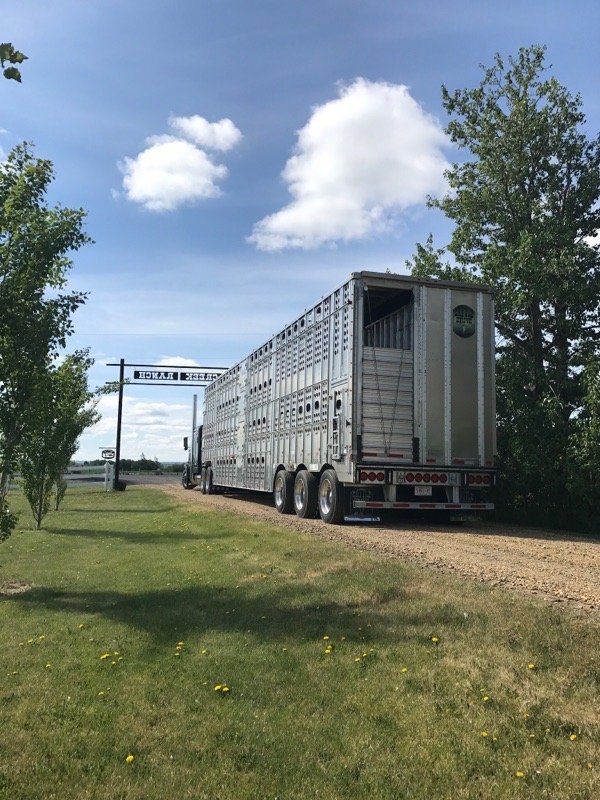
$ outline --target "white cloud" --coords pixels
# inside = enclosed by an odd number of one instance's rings
[[[221,196],[221,190],[218,184],[227,177],[228,171],[224,165],[216,163],[204,148],[224,151],[230,149],[241,140],[242,134],[229,119],[225,119],[213,124],[198,115],[190,117],[174,117],[169,120],[169,124],[179,135],[157,135],[146,138],[147,147],[134,158],[126,157],[118,165],[123,175],[123,186],[127,199],[142,204],[147,210],[159,212],[174,210],[184,204],[198,200]]]
[[[226,152],[240,142],[242,135],[230,119],[223,119],[216,123],[210,123],[202,117],[196,115],[189,117],[170,117],[169,124],[172,128],[186,138],[205,148]]]
[[[393,227],[399,213],[413,205],[423,203],[427,196],[445,190],[444,170],[449,166],[442,152],[449,142],[438,122],[421,108],[405,86],[385,83],[374,83],[361,78],[340,89],[338,98],[315,108],[307,124],[299,132],[294,155],[288,160],[282,175],[293,199],[289,205],[258,222],[248,240],[262,250],[272,251],[292,247],[310,249],[324,244],[361,239]]]
[[[123,458],[138,458],[143,451],[149,458],[158,455],[159,459],[180,461],[184,461],[186,456],[182,448],[182,438],[189,434],[192,416],[192,403],[165,402],[139,399],[125,396],[123,400],[123,417],[121,441],[121,453]],[[79,452],[74,456],[78,459],[91,459],[98,458],[102,447],[114,447],[117,416],[117,396],[106,396],[101,398],[98,407],[101,414],[101,420],[83,435]]]
[[[170,357],[163,357],[156,362],[156,366],[168,366],[191,367],[199,367],[200,365],[195,359],[179,356],[174,356]]]

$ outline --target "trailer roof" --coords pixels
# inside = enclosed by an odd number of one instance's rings
[[[473,282],[467,282],[436,279],[432,278],[428,279],[415,277],[411,275],[387,272],[360,271],[351,273],[351,278],[362,279],[368,282],[373,281],[380,283],[392,283],[396,285],[400,283],[407,285],[418,285],[441,286],[451,288],[458,288],[480,291],[488,293],[492,293],[491,288],[486,285]]]

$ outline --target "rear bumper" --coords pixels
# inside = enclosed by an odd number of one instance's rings
[[[494,503],[456,503],[401,501],[379,501],[357,500],[352,503],[354,508],[359,509],[400,509],[433,510],[474,511],[490,511],[494,509]]]

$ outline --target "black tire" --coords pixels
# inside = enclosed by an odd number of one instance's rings
[[[193,488],[193,484],[190,480],[189,469],[187,466],[183,471],[182,478],[182,485],[184,489],[188,490]]]
[[[302,470],[297,473],[296,478],[294,483],[293,494],[294,509],[297,516],[303,518],[309,518],[317,516],[318,488],[318,483],[316,478],[313,474],[306,470]]]
[[[200,490],[202,494],[206,494],[207,493],[206,488],[206,475],[207,471],[206,468],[202,468],[201,472],[200,485]]]
[[[211,468],[207,468],[205,474],[204,488],[205,488],[204,494],[214,494],[213,477],[213,473]]]
[[[320,480],[318,492],[318,509],[320,517],[324,522],[332,524],[339,524],[343,522],[345,514],[344,493],[344,487],[340,482],[334,470],[328,469],[323,472]]]
[[[273,493],[275,507],[278,512],[282,514],[290,514],[294,509],[294,477],[292,473],[286,470],[279,470],[275,477]]]

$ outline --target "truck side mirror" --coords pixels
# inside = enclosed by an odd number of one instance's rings
[[[188,449],[188,437],[184,437],[183,440],[183,448],[186,452]]]

